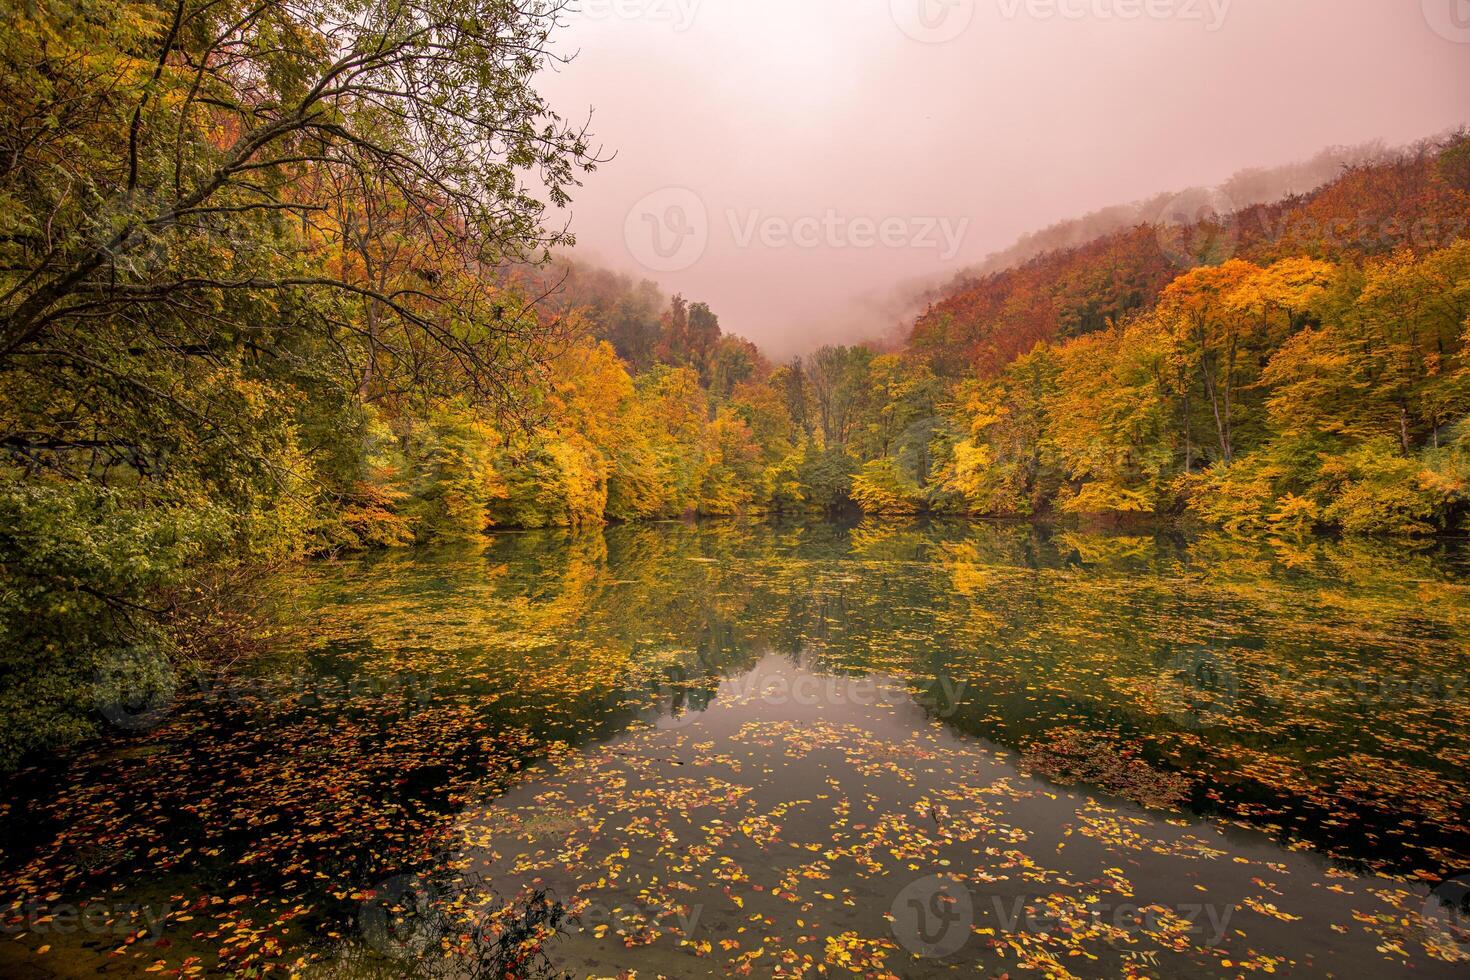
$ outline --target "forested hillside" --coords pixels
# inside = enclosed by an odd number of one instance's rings
[[[862,347],[828,347],[773,371],[744,343],[721,335],[707,309],[678,300],[659,318],[656,286],[574,267],[561,273],[592,336],[609,341],[638,379],[639,393],[682,366],[707,399],[704,426],[684,428],[686,477],[661,476],[659,486],[693,486],[696,492],[666,496],[663,510],[711,514],[853,507],[879,514],[946,513],[1017,516],[1137,515],[1296,535],[1330,528],[1358,533],[1425,534],[1459,530],[1466,494],[1470,367],[1463,358],[1470,289],[1470,141],[1457,137],[1351,167],[1313,193],[1190,222],[1138,226],[959,284],[917,319],[905,347],[893,354]],[[621,457],[636,437],[607,442],[610,493],[629,470]],[[641,427],[663,440],[676,431],[661,423]]]
[[[944,415],[960,431],[935,480],[920,487],[927,502],[983,513],[1182,514],[1229,526],[1297,532],[1329,527],[1361,532],[1425,533],[1455,529],[1464,503],[1467,371],[1463,353],[1470,299],[1470,142],[1457,138],[1352,169],[1313,193],[1191,224],[1143,226],[962,285],[918,319],[908,355],[946,380],[954,397]]]
[[[1328,528],[1370,533],[1417,534],[1456,530],[1465,498],[1465,416],[1470,413],[1470,366],[1462,361],[1470,295],[1470,142],[1456,139],[1350,168],[1314,193],[1187,224],[1139,226],[961,284],[918,319],[904,348],[887,354],[864,346],[830,347],[775,368],[748,342],[725,333],[708,305],[665,296],[656,285],[563,259],[519,278],[524,293],[547,296],[540,310],[562,325],[563,337],[528,429],[457,415],[450,409],[384,421],[391,435],[359,497],[382,502],[368,523],[357,509],[345,514],[349,544],[475,536],[490,526],[573,525],[650,517],[853,509],[889,514],[931,512],[1021,516],[1138,514],[1296,533]]]

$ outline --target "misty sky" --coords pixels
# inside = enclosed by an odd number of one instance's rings
[[[972,264],[1031,230],[1099,208],[1193,185],[1218,183],[1243,167],[1291,163],[1327,146],[1381,139],[1397,145],[1470,122],[1470,0],[581,0],[557,48],[580,55],[540,85],[563,114],[577,118],[593,108],[593,130],[616,159],[589,176],[571,211],[580,255],[711,303],[726,330],[746,335],[779,358],[830,340],[871,334],[894,320],[886,301],[897,284]]]

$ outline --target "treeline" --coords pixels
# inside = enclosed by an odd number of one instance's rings
[[[464,401],[441,402],[424,411],[373,416],[375,438],[367,472],[347,496],[347,506],[333,512],[318,547],[355,548],[478,538],[493,528],[581,527],[607,521],[774,512],[855,510],[854,485],[864,460],[893,459],[925,476],[943,387],[929,369],[895,354],[880,355],[864,347],[830,347],[776,368],[748,340],[722,332],[717,316],[706,304],[663,295],[655,284],[562,261],[538,278],[556,283],[545,307],[557,311],[561,338],[532,411],[506,420]]]
[[[1161,194],[1129,204],[1112,206],[1021,236],[1012,246],[989,256],[976,267],[960,274],[949,288],[931,289],[928,294],[937,300],[988,274],[1015,268],[1038,256],[1063,253],[1144,225],[1180,221],[1179,215],[1207,209],[1229,213],[1241,208],[1272,204],[1296,195],[1305,195],[1335,181],[1344,170],[1389,162],[1403,154],[1377,141],[1359,145],[1328,147],[1308,159],[1281,166],[1244,168],[1216,187],[1194,187],[1181,191]]]
[[[1376,162],[1346,167],[1336,179],[1311,193],[1247,207],[1221,217],[1211,215],[1215,200],[1207,191],[1185,196],[1166,222],[1146,221],[1077,247],[1047,252],[1010,269],[959,280],[918,318],[910,338],[910,349],[947,375],[992,374],[1040,342],[1078,336],[1116,324],[1153,306],[1165,287],[1184,270],[1234,257],[1264,265],[1300,255],[1340,263],[1357,263],[1405,249],[1421,252],[1443,247],[1469,234],[1463,138],[1456,137],[1443,144],[1422,144]]]
[[[1155,306],[1105,330],[1056,344],[1039,344],[993,378],[964,384],[969,432],[957,444],[939,487],[962,495],[966,508],[984,513],[1187,514],[1231,528],[1300,533],[1332,528],[1364,533],[1419,534],[1455,530],[1470,495],[1470,368],[1463,360],[1470,301],[1470,240],[1421,255],[1405,252],[1356,264],[1295,257],[1264,266],[1238,259],[1193,270],[1169,283]]]
[[[944,414],[957,438],[938,433],[934,479],[892,485],[908,503],[875,502],[876,509],[913,506],[1015,516],[1054,513],[1186,516],[1236,529],[1418,534],[1458,530],[1467,499],[1470,369],[1464,354],[1470,303],[1470,142],[1461,136],[1345,172],[1312,194],[1176,227],[1143,226],[961,286],[917,321],[908,353],[944,378],[952,397]]]
[[[602,273],[567,277],[584,289],[590,335],[612,342],[628,367],[655,365],[629,382],[637,407],[604,410],[635,422],[600,445],[612,500],[633,500],[624,485],[654,486],[643,507],[608,506],[608,517],[858,508],[874,514],[1127,515],[1200,521],[1241,531],[1425,534],[1459,530],[1470,492],[1470,368],[1464,353],[1470,314],[1470,141],[1459,137],[1346,171],[1313,194],[1176,227],[1143,226],[962,285],[918,320],[906,349],[886,355],[861,347],[829,347],[773,371],[747,346],[711,331],[690,333],[681,300],[653,326],[652,287]],[[686,425],[677,424],[667,385],[685,370]],[[650,480],[641,460],[682,459]]]

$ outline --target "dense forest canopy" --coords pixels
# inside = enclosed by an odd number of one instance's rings
[[[126,651],[142,668],[210,645],[183,623],[214,631],[223,620],[205,580],[341,544],[393,538],[370,530],[385,500],[368,479],[388,435],[383,419],[433,418],[455,405],[504,417],[535,410],[559,332],[492,271],[570,241],[543,221],[598,158],[583,130],[560,119],[532,88],[561,5],[490,0],[76,0],[41,2],[6,2],[0,53],[0,203],[0,445],[5,457],[0,534],[5,560],[5,709],[28,704],[40,728],[0,752],[9,757],[35,739],[64,740],[82,730],[97,655]]]
[[[111,683],[133,691],[250,643],[249,582],[265,568],[318,553],[479,538],[494,527],[583,527],[613,520],[811,510],[1025,516],[1138,515],[1295,535],[1321,529],[1410,535],[1460,530],[1470,485],[1470,367],[1463,358],[1470,306],[1470,143],[1461,137],[1349,168],[1316,192],[1192,222],[1135,226],[956,283],[919,318],[899,350],[833,345],[781,366],[725,330],[709,305],[563,256],[572,238],[547,220],[601,157],[584,128],[560,118],[534,88],[561,5],[490,0],[174,0],[7,2],[0,56],[0,408],[1,706],[0,763],[87,735]]]

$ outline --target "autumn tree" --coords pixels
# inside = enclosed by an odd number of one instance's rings
[[[1201,266],[1179,277],[1164,290],[1160,302],[1161,312],[1170,322],[1186,363],[1198,375],[1213,416],[1221,460],[1228,464],[1234,457],[1233,426],[1233,402],[1237,384],[1237,366],[1242,347],[1256,324],[1234,300],[1238,289],[1260,273],[1258,267],[1240,260],[1232,260],[1218,266]]]
[[[479,533],[484,508],[499,492],[488,462],[495,439],[480,410],[534,409],[558,331],[497,274],[509,263],[538,258],[569,236],[542,221],[596,161],[583,130],[558,118],[536,90],[557,8],[495,0],[141,0],[36,3],[6,0],[0,69],[0,507],[8,533],[0,536],[1,688],[37,707],[38,728],[0,734],[4,756],[84,732],[91,675],[120,658],[145,658],[150,676],[162,680],[205,652],[182,640],[185,618],[232,597],[203,589],[214,576],[299,558],[312,549],[403,541],[413,522]],[[413,411],[431,429],[419,443],[383,412]],[[401,472],[418,450],[423,472]]]
[[[1375,397],[1393,406],[1395,434],[1404,453],[1411,451],[1423,428],[1430,443],[1438,445],[1440,431],[1447,422],[1467,410],[1459,355],[1467,318],[1470,314],[1470,243],[1462,242],[1420,259],[1405,251],[1369,265],[1358,301],[1346,317],[1360,357],[1370,372]]]
[[[1059,366],[1054,349],[1038,344],[1031,352],[1015,361],[997,378],[973,383],[963,387],[962,419],[967,436],[956,443],[938,479],[941,488],[964,499],[967,509],[978,513],[1031,515],[1046,509],[1057,492],[1061,475],[1048,435],[1050,412],[1056,389]]]
[[[841,448],[845,446],[863,402],[867,396],[868,367],[873,355],[866,347],[828,346],[819,349],[806,359],[803,366],[818,430],[826,448]]]
[[[582,131],[565,126],[528,83],[550,59],[546,47],[556,11],[493,0],[369,0],[348,6],[329,0],[294,2],[126,2],[107,18],[69,17],[66,5],[20,5],[6,18],[17,27],[0,64],[0,84],[14,109],[6,114],[11,161],[0,180],[11,214],[0,297],[0,367],[8,368],[41,347],[52,357],[76,356],[88,326],[104,319],[152,324],[131,339],[175,350],[205,347],[264,323],[230,320],[242,294],[280,309],[295,295],[322,294],[375,307],[451,353],[470,385],[480,394],[501,393],[517,374],[529,324],[504,321],[475,272],[566,240],[540,226],[546,205],[528,189],[532,175],[555,206],[565,203],[578,171],[594,163]],[[430,269],[414,284],[383,286],[364,270],[311,262],[318,244],[342,237],[344,228],[301,181],[310,174],[345,175],[391,191],[423,222],[418,240],[451,267]],[[362,330],[349,319],[326,316],[295,328]],[[274,333],[269,329],[253,342],[267,350]]]
[[[1059,370],[1047,420],[1047,436],[1074,487],[1063,503],[1065,509],[1085,513],[1132,512],[1152,513],[1160,509],[1176,462],[1171,385],[1168,367],[1172,338],[1150,318],[1139,318],[1125,327],[1089,335],[1066,344],[1057,351]]]
[[[710,394],[717,401],[729,400],[736,387],[768,373],[770,368],[756,345],[743,338],[732,335],[719,336],[710,355],[707,375]]]

